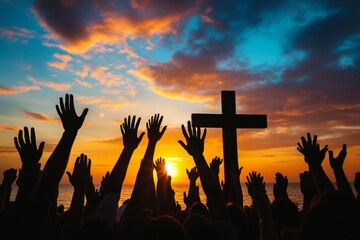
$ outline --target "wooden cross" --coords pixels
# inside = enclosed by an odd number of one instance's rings
[[[215,128],[222,128],[223,148],[224,169],[225,177],[225,184],[229,182],[229,172],[232,161],[238,169],[237,137],[237,128],[267,128],[267,115],[241,114],[236,114],[236,106],[235,91],[222,91],[221,96],[222,114],[192,114],[192,126],[196,127]]]

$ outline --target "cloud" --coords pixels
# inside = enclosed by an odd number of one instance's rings
[[[186,1],[170,2],[163,0],[146,0],[109,2],[93,1],[72,1],[70,2],[38,0],[34,2],[33,9],[41,24],[45,28],[59,40],[62,49],[75,54],[81,54],[86,52],[93,48],[103,51],[109,48],[98,47],[104,44],[112,45],[120,43],[125,43],[127,38],[133,38],[141,37],[149,39],[152,35],[175,34],[178,30],[178,22],[196,9],[196,1]]]
[[[104,66],[96,66],[91,73],[90,76],[91,77],[96,80],[101,84],[106,85],[104,86],[110,87],[115,85],[119,85],[122,79],[121,75],[115,74],[113,72],[109,71],[108,72],[109,68]]]
[[[5,27],[1,27],[0,30],[0,37],[5,37],[10,40],[13,41],[17,41],[22,40],[23,43],[27,43],[27,39],[30,39],[35,37],[35,31],[20,27],[14,26],[6,28]]]
[[[59,122],[58,118],[51,118],[42,113],[37,113],[25,110],[23,110],[22,113],[29,119],[34,120],[40,122],[57,123]]]
[[[91,83],[79,80],[80,79],[75,79],[75,82],[80,85],[87,88],[92,88],[93,86]]]
[[[56,58],[60,60],[60,62],[47,62],[48,66],[53,67],[58,69],[63,70],[67,67],[68,62],[72,60],[72,57],[68,55],[63,55],[56,53],[53,56]]]
[[[4,130],[17,131],[20,129],[18,126],[11,125],[0,123],[0,130]]]
[[[44,86],[60,92],[65,91],[71,88],[72,86],[72,84],[70,83],[57,83],[49,81],[42,81],[38,80],[31,76],[27,76],[28,80],[32,82],[33,84],[38,85]]]
[[[83,78],[87,77],[89,73],[90,69],[90,65],[83,65],[82,67],[82,71],[76,71],[75,74]]]
[[[13,86],[9,87],[1,86],[0,84],[0,95],[8,95],[19,94],[24,93],[29,91],[34,90],[38,91],[42,89],[38,86]]]

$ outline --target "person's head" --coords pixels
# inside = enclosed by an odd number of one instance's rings
[[[185,220],[189,215],[189,211],[187,210],[182,210],[180,211],[175,214],[175,218],[182,224],[183,224]]]
[[[209,213],[208,209],[205,204],[204,204],[200,202],[195,202],[197,203],[194,203],[191,207],[189,211],[190,211],[190,214],[192,214],[196,213],[201,215],[207,218],[209,218]]]
[[[216,233],[213,227],[212,227],[210,219],[198,213],[191,213],[185,220],[183,224],[184,232],[185,230],[185,235],[187,240],[197,239],[214,239],[214,236],[216,236]]]
[[[360,215],[359,210],[355,203],[355,200],[348,194],[344,192],[336,190],[330,190],[314,197],[307,212],[305,213],[300,230],[301,238],[305,240],[320,239],[360,239],[359,229],[360,223]]]
[[[177,240],[181,240],[185,239],[184,231],[181,225],[174,217],[167,215],[161,215],[163,216],[156,217],[144,222],[142,226],[140,227],[139,232],[139,239],[160,240],[172,239]]]

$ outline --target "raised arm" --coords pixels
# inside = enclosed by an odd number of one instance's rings
[[[299,174],[300,182],[300,189],[303,195],[303,212],[306,212],[310,205],[311,201],[314,196],[318,194],[318,192],[315,184],[314,179],[311,172],[307,171],[303,171],[305,172]]]
[[[17,150],[20,156],[22,164],[21,168],[19,171],[19,177],[17,181],[18,189],[15,201],[15,206],[19,211],[24,212],[25,208],[29,203],[40,177],[41,169],[41,165],[39,162],[43,153],[45,142],[41,142],[37,148],[36,140],[35,129],[31,127],[31,135],[27,127],[24,127],[24,131],[19,129],[18,137],[14,137],[14,143]]]
[[[342,150],[339,153],[337,157],[334,157],[334,154],[332,150],[329,150],[329,159],[330,165],[332,168],[335,176],[338,189],[343,191],[348,194],[352,197],[355,198],[354,194],[352,190],[349,182],[347,178],[343,169],[343,165],[347,154],[346,149],[346,144],[343,144]]]
[[[182,131],[186,141],[186,144],[181,140],[178,141],[181,146],[192,156],[199,173],[201,183],[204,191],[207,197],[207,205],[209,209],[210,216],[213,221],[228,221],[228,216],[225,203],[220,186],[219,182],[215,177],[207,163],[203,155],[204,147],[204,142],[206,135],[206,127],[202,135],[200,127],[192,127],[189,120],[187,124],[188,129],[188,133],[186,130],[184,125],[182,125]]]
[[[75,162],[73,171],[72,175],[70,172],[66,172],[68,176],[70,182],[74,188],[73,196],[70,207],[63,226],[62,230],[65,237],[73,237],[75,233],[79,233],[82,227],[83,219],[83,215],[85,195],[85,191],[89,183],[91,167],[91,160],[87,158],[87,155],[83,154],[79,155]]]
[[[8,168],[10,169],[6,169],[3,173],[3,180],[0,189],[0,216],[9,210],[10,197],[12,189],[12,185],[16,179],[17,175],[16,177],[17,170],[13,168]]]
[[[229,199],[233,202],[238,206],[242,208],[243,208],[243,196],[242,189],[240,181],[240,178],[243,167],[237,168],[233,162],[230,167],[230,177],[232,181],[231,180],[232,187],[228,186],[229,188],[229,193],[230,191],[229,197],[234,196],[234,199]],[[231,192],[233,191],[234,193],[232,194]]]
[[[279,239],[277,234],[275,224],[271,212],[270,204],[266,193],[265,184],[263,178],[260,173],[252,172],[246,178],[248,179],[246,184],[253,201],[253,205],[255,205],[259,219],[260,236],[260,240],[274,240]]]
[[[289,197],[287,192],[288,182],[287,176],[283,176],[281,173],[277,172],[275,175],[275,183],[273,187],[273,194],[275,199],[284,199],[289,200]]]
[[[199,174],[196,167],[194,167],[189,171],[187,168],[186,171],[189,181],[189,184],[188,195],[186,195],[186,192],[183,192],[184,202],[186,206],[186,210],[189,210],[194,203],[202,201],[200,199],[199,192],[199,188],[196,184],[196,181],[199,176]]]
[[[118,202],[120,198],[121,191],[131,157],[133,153],[138,146],[142,139],[145,133],[143,131],[138,137],[138,129],[141,119],[141,118],[136,119],[136,116],[131,117],[129,115],[120,126],[123,142],[124,147],[119,157],[107,179],[104,191],[104,197],[101,202],[97,212],[97,216],[101,218],[105,219],[114,227],[116,216],[116,210],[118,206]]]
[[[156,114],[150,118],[146,124],[148,140],[149,140],[146,151],[140,165],[136,178],[134,187],[131,196],[130,200],[121,218],[120,222],[122,234],[128,236],[129,232],[133,230],[139,224],[144,208],[145,200],[147,196],[147,191],[149,186],[149,182],[153,176],[153,158],[155,150],[156,145],[163,135],[166,129],[166,126],[160,129],[163,118],[163,116]]]
[[[141,118],[136,119],[136,116],[131,117],[129,115],[128,118],[124,118],[124,123],[120,127],[121,132],[123,141],[123,145],[124,147],[120,155],[109,176],[105,189],[105,193],[114,193],[120,195],[123,182],[125,178],[127,170],[131,157],[133,153],[140,143],[145,133],[143,131],[138,137],[138,129],[141,119]]]
[[[32,220],[32,224],[43,224],[47,217],[52,205],[56,201],[58,190],[58,186],[65,172],[68,162],[71,150],[79,129],[81,128],[85,119],[88,109],[84,109],[81,115],[79,117],[75,111],[74,98],[72,94],[65,94],[65,100],[60,96],[60,104],[55,106],[62,123],[64,130],[61,139],[45,164],[39,184],[35,191],[32,203],[31,210],[32,211],[31,216],[36,216],[37,220]]]
[[[308,164],[309,170],[312,174],[315,183],[319,193],[324,192],[328,190],[335,189],[322,167],[322,163],[328,150],[328,145],[326,145],[320,150],[320,145],[317,141],[317,135],[314,135],[314,137],[312,140],[310,133],[307,133],[307,140],[301,136],[302,144],[298,143],[298,147],[297,148],[299,152],[303,154],[305,162]]]
[[[155,168],[157,175],[157,185],[156,189],[157,205],[157,214],[159,215],[163,215],[167,213],[167,201],[166,190],[167,172],[165,166],[165,159],[164,159],[160,157],[155,162]]]

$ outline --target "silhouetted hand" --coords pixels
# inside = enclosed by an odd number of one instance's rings
[[[94,183],[93,184],[93,179],[92,175],[90,175],[89,180],[85,193],[87,201],[88,202],[97,202],[99,200],[100,194],[99,189],[96,189]],[[89,160],[90,162],[90,159]]]
[[[199,176],[199,174],[196,167],[192,167],[190,171],[187,169],[186,168],[186,172],[190,181],[191,182],[195,182]]]
[[[158,176],[162,176],[167,174],[167,172],[165,166],[165,159],[164,159],[160,157],[161,158],[158,158],[155,162],[155,169],[157,173]]]
[[[137,133],[141,118],[138,118],[136,121],[136,116],[134,115],[131,120],[131,118],[129,114],[128,118],[124,118],[124,123],[121,124],[120,127],[122,135],[124,148],[129,148],[127,149],[135,150],[138,146],[142,139],[145,133],[146,132],[141,132],[139,137],[137,137]]]
[[[355,175],[354,183],[354,187],[358,194],[358,199],[360,195],[360,172],[356,172]]]
[[[265,184],[265,183],[263,180],[263,178],[260,173],[258,173],[255,171],[252,172],[248,174],[250,175],[246,177],[247,181],[246,183],[245,183],[248,189],[249,195],[253,198],[255,198],[255,195],[258,193],[266,193]]]
[[[6,185],[10,187],[14,182],[16,180],[17,174],[16,176],[17,172],[17,169],[11,168],[7,169],[3,172],[3,185]]]
[[[188,128],[188,133],[187,133],[184,125],[182,123],[182,131],[184,136],[187,143],[186,146],[182,140],[177,141],[179,142],[179,143],[191,156],[202,155],[204,150],[204,142],[206,135],[206,129],[205,127],[202,137],[201,135],[201,131],[200,127],[194,128],[196,127],[191,127],[191,125],[190,121],[187,122]]]
[[[234,181],[236,180],[234,179],[239,179],[242,171],[243,167],[237,168],[234,163],[231,163],[229,171],[229,174],[233,182]]]
[[[325,155],[328,150],[328,144],[327,146],[326,144],[324,148],[320,149],[320,145],[317,141],[317,135],[314,135],[314,137],[312,140],[310,133],[307,133],[307,141],[302,135],[301,139],[302,141],[302,145],[299,143],[296,144],[298,145],[297,150],[304,155],[305,162],[311,166],[320,166],[325,157]]]
[[[156,114],[150,118],[146,124],[148,139],[152,142],[156,142],[160,140],[164,133],[167,127],[168,126],[164,126],[162,130],[160,132],[160,128],[163,118],[163,116],[158,115],[160,114]]]
[[[299,174],[300,182],[300,187],[301,191],[304,196],[312,196],[318,193],[317,192],[317,191],[315,183],[312,175],[311,172],[307,171],[303,171],[305,172]]]
[[[76,159],[72,175],[71,173],[67,171],[66,174],[68,175],[70,183],[74,186],[74,188],[84,189],[85,190],[89,182],[90,176],[91,160],[87,158],[87,155],[83,154],[82,154]]]
[[[73,133],[75,133],[81,128],[88,111],[88,108],[85,108],[80,116],[77,115],[75,109],[73,95],[71,94],[66,94],[65,97],[65,104],[62,97],[60,97],[60,107],[56,104],[56,109],[58,114],[61,119],[64,130]]]
[[[224,159],[220,159],[220,157],[215,156],[212,160],[209,166],[210,166],[211,171],[213,172],[215,176],[218,176],[219,175],[220,165],[222,164],[223,160]]]
[[[40,161],[43,151],[45,143],[46,142],[41,142],[38,149],[37,149],[35,132],[34,128],[31,128],[31,136],[29,136],[29,131],[27,127],[24,127],[24,134],[25,136],[23,138],[23,131],[19,129],[18,136],[19,137],[14,137],[14,143],[17,150],[20,156],[22,162],[22,166],[25,168],[30,167],[37,167],[40,169],[39,161]]]
[[[102,176],[102,179],[100,185],[99,194],[100,192],[100,197],[103,197],[105,193],[105,187],[109,178],[110,174],[110,173],[108,170],[104,176]]]
[[[346,144],[344,144],[341,151],[339,153],[337,157],[334,157],[333,152],[332,150],[329,150],[329,158],[330,164],[332,168],[334,171],[341,170],[343,168],[343,164],[347,154],[346,149]]]
[[[186,193],[187,192],[183,192],[183,200],[186,206],[186,209],[190,209],[192,205],[196,202],[200,202],[199,190],[199,186],[195,186],[194,188],[189,189],[188,197]]]
[[[275,199],[286,198],[288,198],[287,192],[288,182],[287,176],[284,177],[281,173],[277,172],[275,178],[275,183],[273,187],[273,192]]]

